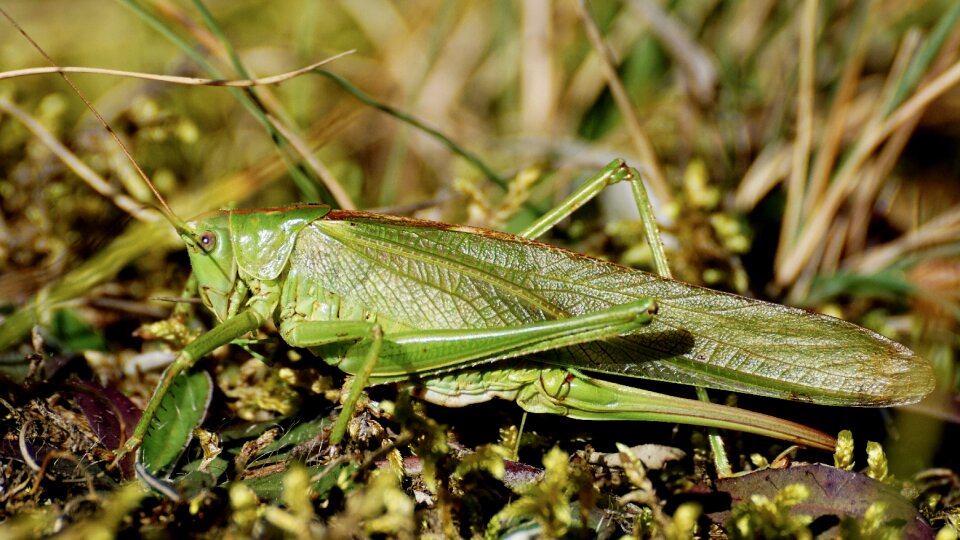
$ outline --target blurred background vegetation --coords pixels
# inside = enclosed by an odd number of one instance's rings
[[[960,4],[948,0],[710,1],[505,1],[386,0],[149,2],[8,1],[3,8],[60,64],[196,77],[236,79],[272,76],[351,50],[322,69],[276,85],[238,91],[78,73],[73,78],[183,217],[226,206],[265,207],[312,201],[517,231],[612,159],[620,156],[644,171],[675,273],[679,279],[822,311],[863,324],[911,347],[935,364],[938,393],[903,414],[827,409],[740,398],[829,431],[855,427],[854,436],[886,440],[893,470],[905,476],[937,467],[957,470],[957,330],[960,319],[960,121]],[[130,201],[157,204],[114,143],[58,75],[0,79],[0,302],[5,318],[0,335],[6,368],[17,381],[37,376],[23,361],[35,323],[52,334],[34,333],[33,345],[57,340],[65,350],[81,351],[95,376],[141,398],[149,394],[152,380],[125,381],[117,366],[143,351],[132,330],[168,315],[170,305],[150,298],[178,295],[189,270],[169,227]],[[613,189],[552,233],[551,243],[647,269],[650,259],[628,198]],[[50,64],[6,21],[0,34],[0,66],[7,71]],[[611,442],[610,428],[533,419],[533,431],[561,429],[560,444],[575,452],[581,438],[599,447]],[[935,505],[958,505],[957,475],[944,473],[953,487]],[[733,451],[770,452],[750,438]],[[667,434],[665,440],[690,451],[690,439]],[[551,440],[530,448],[535,466]],[[643,443],[645,426],[623,443]],[[460,412],[435,412],[454,425]],[[49,309],[69,305],[69,321]],[[61,159],[69,151],[90,169]]]

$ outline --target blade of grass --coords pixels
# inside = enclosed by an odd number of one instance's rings
[[[278,148],[287,166],[288,172],[306,201],[318,201],[322,199],[316,183],[312,180],[300,169],[289,155],[285,139],[273,126],[267,118],[265,108],[252,94],[231,88],[227,91],[244,106],[264,128],[273,140],[278,142]],[[134,0],[117,0],[132,11],[151,27],[178,47],[189,57],[215,78],[223,78],[223,74],[190,44],[174,32],[153,13],[147,10]]]
[[[190,234],[190,230],[182,219],[172,212],[167,203],[147,177],[145,173],[140,167],[125,144],[109,126],[97,110],[68,76],[62,72],[58,74],[71,87],[74,92],[109,133],[117,145],[136,171],[156,197],[160,205],[159,209],[173,226],[182,233]],[[52,65],[56,67],[58,65],[35,40],[4,10],[0,8],[0,12],[21,35],[29,42],[32,47]]]
[[[927,72],[927,68],[941,53],[944,44],[960,19],[960,3],[954,2],[939,20],[923,46],[899,81],[899,85],[884,110],[884,117],[901,104],[910,91],[914,89]]]
[[[789,175],[790,167],[791,148],[783,142],[771,142],[763,149],[744,174],[737,188],[734,200],[734,207],[741,212],[748,212],[753,210],[759,202],[785,178]]]
[[[0,96],[0,111],[4,111],[18,120],[85,182],[92,189],[101,195],[113,201],[116,206],[122,209],[139,221],[150,222],[156,222],[158,218],[157,214],[148,210],[144,204],[117,190],[54,137],[43,125],[3,96]]]
[[[325,185],[342,209],[351,210],[357,209],[349,196],[327,167],[315,155],[304,140],[297,134],[293,132],[281,121],[269,115],[265,115],[274,128],[286,138],[288,142],[314,171],[323,179]]]
[[[820,137],[802,212],[807,217],[821,201],[840,149],[845,126],[858,83],[872,34],[866,30],[872,27],[873,13],[870,7],[875,4],[868,0],[861,0],[856,5],[850,32],[851,45],[845,48],[851,51],[846,60],[841,78],[830,109],[827,115],[826,124]]]
[[[860,257],[847,261],[847,267],[855,272],[864,274],[875,273],[893,265],[916,251],[934,246],[949,244],[958,244],[957,240],[960,236],[960,208],[954,208],[943,213],[927,222],[918,228],[887,243],[876,246],[866,251]]]
[[[699,45],[693,38],[690,31],[667,12],[657,2],[650,0],[632,0],[629,5],[649,21],[649,31],[653,33],[685,74],[691,94],[699,105],[706,107],[711,106],[715,100],[718,80],[717,68],[709,52]]]
[[[344,189],[326,166],[311,151],[296,129],[292,128],[295,124],[272,93],[265,89],[248,88],[244,91],[250,95],[251,99],[263,109],[265,118],[273,129],[282,136],[322,182],[340,207],[347,210],[352,210],[356,208]],[[219,24],[201,0],[194,0],[194,4],[207,26],[219,42],[234,68],[242,76],[248,79],[252,78],[229,39]],[[265,105],[266,101],[270,102],[270,108]],[[304,187],[298,184],[302,193]]]
[[[673,195],[659,162],[652,144],[642,128],[627,94],[614,67],[616,63],[611,50],[606,44],[587,7],[585,0],[579,0],[577,4],[578,13],[593,47],[597,52],[609,87],[618,108],[624,116],[627,128],[630,133],[642,162],[643,168],[649,177],[651,187],[661,204],[670,204],[673,200]]]
[[[913,117],[922,114],[923,110],[935,99],[960,82],[960,62],[956,62],[946,71],[927,84],[920,87],[914,95],[895,110],[877,129],[864,133],[837,174],[817,212],[812,215],[800,236],[793,251],[776,270],[775,274],[777,283],[782,286],[791,283],[804,266],[820,240],[830,221],[855,185],[863,166],[875,150],[898,128]]]
[[[404,63],[403,70],[404,78],[397,82],[406,86],[404,108],[408,110],[421,99],[428,73],[436,62],[444,46],[444,38],[453,28],[459,4],[455,2],[445,2],[434,15],[427,36],[419,50],[419,57],[423,60],[413,65]],[[410,126],[402,122],[390,143],[387,161],[381,178],[378,206],[386,207],[395,204],[398,190],[402,185],[401,175],[410,149]],[[341,4],[357,24],[361,26],[370,21],[363,16],[367,11],[348,0]],[[376,43],[383,53],[384,63],[395,57],[386,49],[390,46],[384,43]],[[375,37],[369,29],[367,35]],[[395,71],[388,67],[389,72]]]
[[[913,133],[920,120],[920,116],[916,116],[897,129],[874,160],[864,170],[860,180],[851,196],[850,225],[846,237],[846,252],[851,255],[861,253],[867,243],[867,234],[877,195],[884,181],[892,170]]]
[[[364,92],[341,76],[323,69],[319,69],[315,72],[331,80],[364,104],[381,111],[424,132],[433,137],[453,152],[460,156],[472,165],[488,179],[505,190],[509,187],[507,181],[486,164],[474,153],[468,150],[436,129],[428,126],[413,116],[378,101]]]
[[[776,262],[781,263],[792,250],[795,239],[800,231],[801,212],[806,195],[807,177],[813,134],[813,125],[816,46],[816,25],[819,0],[804,0],[799,33],[800,40],[799,85],[797,103],[796,135],[793,146],[791,171],[787,181],[786,192],[786,202],[776,257]]]
[[[893,168],[921,119],[921,115],[916,115],[897,128],[870,167],[866,168],[862,181],[858,182],[853,195],[851,226],[847,243],[847,253],[859,254],[866,244],[867,230],[876,198],[884,180]],[[909,65],[896,80],[901,82],[891,93],[888,103],[897,103],[902,100],[904,85],[912,85],[911,79],[918,77],[918,65],[925,67],[930,64],[930,74],[937,74],[942,72],[956,56],[955,47],[942,47],[949,39],[955,44],[959,35],[955,24],[960,13],[960,9],[954,9],[950,15],[951,21],[949,25],[944,25],[942,20],[932,33],[931,37]],[[929,54],[938,49],[940,54],[931,62]],[[945,32],[953,28],[953,38]],[[885,107],[884,113],[889,112],[889,107]]]
[[[521,13],[521,43],[522,65],[526,67],[520,72],[520,81],[522,125],[525,133],[533,135],[549,134],[551,130],[551,121],[555,116],[554,109],[557,97],[557,87],[555,77],[553,47],[551,46],[554,9],[550,0],[528,0],[522,3]]]

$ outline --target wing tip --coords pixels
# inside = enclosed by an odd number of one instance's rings
[[[870,406],[895,406],[911,404],[920,401],[932,392],[936,385],[936,379],[933,368],[928,361],[901,344],[891,340],[886,340],[893,350],[892,354],[885,352],[873,359],[884,367],[882,374],[886,384],[878,385],[877,390],[874,394],[875,399],[866,404]]]

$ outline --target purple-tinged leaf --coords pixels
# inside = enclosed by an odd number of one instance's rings
[[[908,500],[902,497],[896,489],[860,473],[840,469],[820,464],[796,466],[784,469],[766,469],[739,476],[717,480],[717,491],[730,495],[732,505],[747,500],[753,495],[763,495],[771,499],[786,485],[801,484],[809,489],[810,497],[792,507],[792,513],[819,518],[825,516],[834,516],[840,520],[847,518],[862,520],[867,509],[875,502],[882,501],[886,506],[883,523],[901,527],[901,539],[920,539],[933,538],[935,532]],[[730,518],[730,510],[708,513],[709,518],[716,523],[723,524]]]
[[[132,432],[142,413],[138,407],[127,397],[114,389],[104,387],[95,382],[89,381],[73,381],[74,395],[76,401],[94,432],[105,447],[111,450],[117,450],[126,436]]]
[[[110,450],[117,450],[134,429],[142,414],[139,408],[128,398],[120,392],[91,381],[75,380],[72,384],[74,391],[74,398],[95,434],[103,445]],[[121,467],[125,478],[133,477],[133,463],[132,454],[122,460]]]

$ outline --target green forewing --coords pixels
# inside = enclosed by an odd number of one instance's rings
[[[322,287],[378,315],[387,324],[408,328],[469,328],[498,327],[591,312],[646,297],[655,299],[659,307],[653,322],[627,337],[568,348],[538,356],[541,361],[605,372],[827,404],[882,406],[916,401],[933,389],[931,367],[908,349],[877,334],[841,320],[788,307],[697,287],[516,237],[491,231],[354,212],[334,212],[301,231],[291,263],[299,275],[309,274]]]

